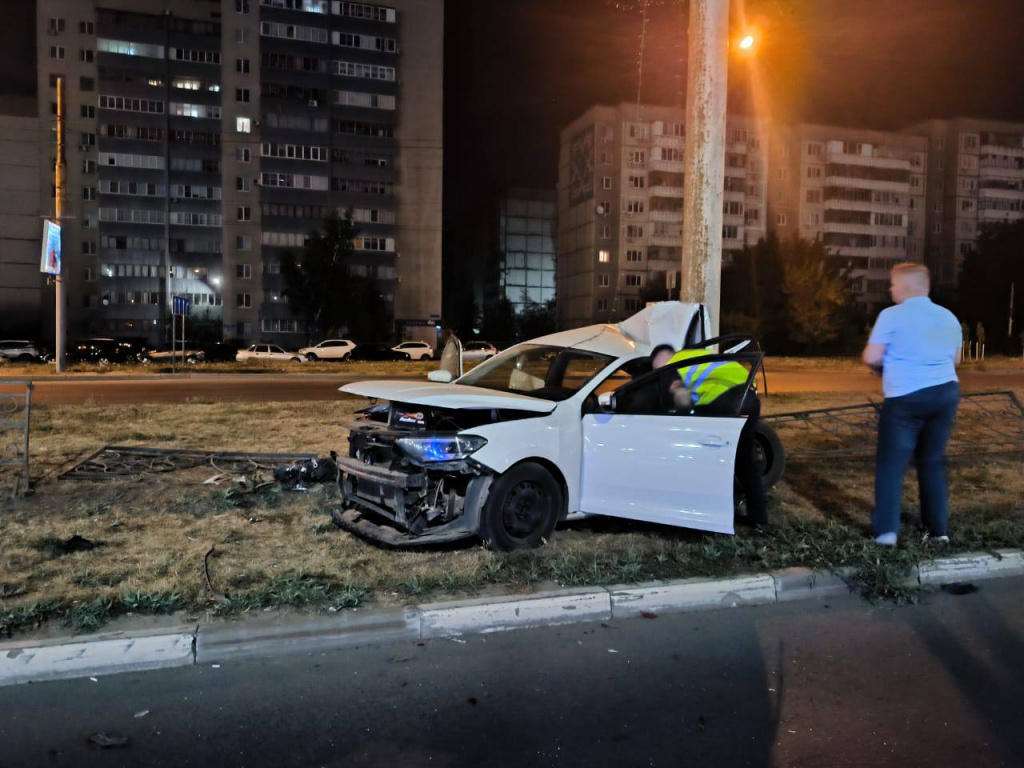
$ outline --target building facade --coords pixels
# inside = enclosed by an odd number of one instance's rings
[[[440,311],[443,0],[397,0],[386,5],[325,0],[164,0],[149,4],[120,0],[39,0],[37,7],[38,86],[41,124],[53,124],[56,77],[65,77],[68,181],[64,243],[72,310],[68,326],[81,333],[165,339],[172,295],[190,296],[194,314],[223,324],[224,336],[296,345],[313,332],[291,314],[282,289],[281,262],[289,253],[299,259],[308,236],[326,218],[351,211],[359,231],[351,274],[373,279],[396,321],[396,335],[416,337]],[[39,152],[48,159],[54,156],[51,134],[41,131]],[[53,209],[49,182],[41,184],[43,210]]]
[[[771,133],[768,182],[768,228],[782,237],[797,235],[809,239],[820,239],[830,251],[840,256],[849,269],[856,303],[871,309],[889,303],[889,268],[903,261],[924,261],[926,222],[925,197],[928,168],[928,141],[919,136],[807,124],[774,127]]]
[[[509,188],[501,198],[498,205],[497,261],[495,298],[500,297],[508,299],[518,314],[530,303],[543,304],[555,299],[555,274],[556,268],[555,245],[557,222],[556,195],[552,190]]]
[[[41,219],[38,205],[40,181],[39,168],[39,122],[36,117],[0,116],[0,337],[37,339],[40,329],[53,315],[53,289],[47,290],[44,276],[40,275]]]
[[[927,136],[930,172],[927,190],[928,219],[926,257],[938,284],[947,289],[956,287],[964,257],[976,247],[978,236],[987,229],[1024,218],[1024,124],[961,118],[932,120],[906,129],[908,133]]]
[[[668,299],[678,293],[678,276],[682,262],[683,159],[685,110],[679,108],[623,106],[594,106],[562,131],[558,188],[557,302],[559,327],[616,321],[635,313],[646,301]],[[765,137],[753,120],[729,116],[727,128],[723,233],[723,259],[765,236]]]

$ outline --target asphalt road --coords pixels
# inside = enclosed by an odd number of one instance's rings
[[[179,377],[71,377],[63,379],[45,376],[35,380],[34,403],[68,405],[89,402],[115,404],[179,403],[190,399],[247,402],[286,402],[345,399],[349,397],[337,391],[340,386],[353,381],[384,377],[311,374],[286,375],[270,374],[190,374]],[[881,395],[880,381],[867,373],[826,371],[782,371],[768,373],[769,392],[837,392]],[[961,382],[965,391],[1004,389],[1024,389],[1024,372],[1005,371],[983,372],[961,372]],[[0,379],[0,393],[13,390]],[[423,380],[421,376],[393,377]]]
[[[959,596],[938,592],[916,606],[872,605],[850,598],[670,616],[361,648],[323,654],[295,656],[6,688],[0,696],[0,766],[297,766],[509,767],[534,766],[800,766],[804,768],[1019,766],[1024,749],[1024,610],[1024,578],[982,583],[976,593]],[[89,743],[90,735],[100,732],[129,738],[123,748],[102,750]]]

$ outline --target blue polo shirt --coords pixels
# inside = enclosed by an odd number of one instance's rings
[[[870,336],[869,343],[885,345],[883,364],[883,391],[886,398],[900,397],[925,388],[958,381],[955,369],[955,356],[962,344],[961,326],[955,315],[948,310],[935,304],[927,297],[915,297],[883,310],[879,315]]]

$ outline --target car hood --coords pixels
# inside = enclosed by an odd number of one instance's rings
[[[461,408],[470,409],[515,409],[543,413],[551,413],[557,404],[551,401],[518,394],[450,383],[395,381],[358,381],[342,386],[338,390],[346,393],[390,401],[455,409]]]

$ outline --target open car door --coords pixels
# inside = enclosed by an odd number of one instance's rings
[[[738,441],[747,418],[740,415],[743,399],[751,388],[762,357],[761,353],[744,351],[725,354],[709,354],[672,364],[635,379],[614,391],[607,406],[600,406],[592,399],[582,418],[582,459],[580,512],[598,514],[730,534],[734,532],[734,474]],[[684,403],[683,382],[704,364],[721,362],[741,364],[747,373],[746,383],[732,388],[707,405]],[[714,346],[718,340],[713,339],[700,345]]]
[[[463,350],[461,342],[456,335],[451,333],[441,355],[438,369],[428,373],[428,379],[436,382],[447,383],[459,378],[463,375]]]

